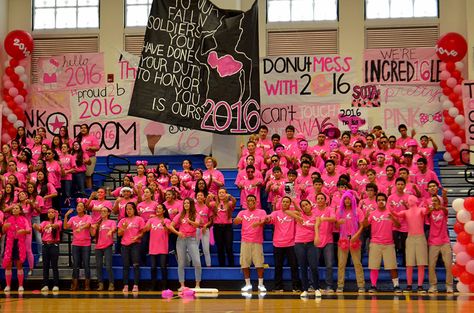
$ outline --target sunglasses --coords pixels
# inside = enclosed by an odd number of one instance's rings
[[[256,172],[251,170],[249,171],[245,171],[248,173],[252,173]]]
[[[397,141],[389,141],[389,143],[395,143]]]
[[[46,155],[52,155],[54,153],[50,152],[47,152]]]
[[[273,160],[270,162],[275,163],[279,162],[277,161],[279,160]]]
[[[361,148],[363,146],[359,145],[356,145],[353,147],[357,148]]]

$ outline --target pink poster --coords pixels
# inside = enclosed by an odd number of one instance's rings
[[[104,86],[105,82],[104,65],[104,57],[103,53],[73,53],[41,58],[38,59],[38,86],[39,90],[71,90],[94,87]]]
[[[441,62],[437,56],[434,47],[432,48],[395,48],[373,49],[366,49],[364,52],[364,60],[363,71],[365,84],[418,84],[439,85],[440,64]]]
[[[465,124],[466,140],[468,145],[474,145],[474,81],[463,81],[463,97]]]

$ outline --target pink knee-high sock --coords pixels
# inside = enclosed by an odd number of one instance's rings
[[[407,285],[411,286],[413,282],[413,267],[411,266],[407,266],[406,268],[407,284]]]
[[[424,265],[420,265],[419,267],[418,265],[418,286],[422,286],[423,284],[425,272],[425,267]]]
[[[11,285],[12,271],[10,270],[5,270],[6,285],[9,286]]]
[[[373,270],[370,270],[370,276],[371,284],[372,286],[376,286],[379,274],[379,270],[375,269],[371,269]]]
[[[24,274],[23,270],[18,270],[17,277],[19,282],[19,286],[23,286],[24,278]]]

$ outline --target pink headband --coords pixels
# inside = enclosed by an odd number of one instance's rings
[[[145,167],[148,165],[148,161],[144,160],[137,160],[136,163],[137,166],[142,165]]]
[[[86,198],[78,198],[76,199],[77,203],[85,203],[83,204],[87,203],[88,199]]]

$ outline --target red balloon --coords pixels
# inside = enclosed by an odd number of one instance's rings
[[[468,243],[466,246],[466,252],[470,255],[474,257],[474,243]]]
[[[453,62],[446,62],[446,68],[450,73],[454,71],[455,71],[455,63]]]
[[[452,273],[454,277],[459,277],[464,271],[465,273],[465,267],[460,265],[456,263],[455,262],[452,266]]]
[[[447,86],[447,84],[446,80],[441,80],[439,84],[442,89],[446,88]]]
[[[448,95],[452,94],[452,89],[448,87],[443,87],[445,88],[442,88],[443,94],[446,96],[450,96]]]
[[[5,73],[9,76],[11,77],[14,73],[15,75],[15,73],[13,68],[9,66],[10,67],[5,68]]]
[[[451,130],[455,133],[460,130],[460,126],[456,123],[455,122],[449,125]],[[453,120],[454,122],[454,119]]]
[[[437,43],[436,48],[436,52],[438,56],[442,61],[447,62],[455,62],[459,61],[463,59],[467,52],[467,43],[465,39],[461,34],[450,32],[442,36],[441,36]]]
[[[456,132],[455,134],[460,137],[462,138],[465,134],[465,131],[461,129],[457,131]]]
[[[469,286],[469,290],[470,292],[474,292],[474,283],[471,283]]]
[[[26,97],[28,93],[28,90],[24,89],[21,89],[19,92],[19,94],[23,96],[24,97]]]
[[[462,108],[463,108],[463,102],[461,99],[455,102],[455,107],[459,109]]]
[[[454,118],[452,118],[452,117],[448,115],[449,116],[445,117],[445,123],[450,126],[455,123]]]
[[[458,234],[464,231],[464,225],[461,223],[457,221],[456,221],[453,227],[455,233]]]
[[[17,131],[16,130],[12,124],[10,123],[9,123],[10,125],[7,130],[7,131],[10,136],[10,137],[14,138],[12,137],[16,136]]]
[[[19,76],[15,73],[13,73],[13,74],[9,76],[11,81],[14,83],[18,82],[19,80]]]
[[[474,210],[474,197],[467,197],[466,199],[465,197],[464,204],[464,208],[467,210],[472,210],[470,209]]]
[[[33,40],[32,36],[28,32],[21,30],[13,30],[5,36],[4,44],[5,50],[13,59],[21,60],[25,58],[30,56],[33,50]]]
[[[15,87],[19,90],[24,88],[24,83],[21,81],[19,81],[15,83]]]
[[[460,156],[460,152],[456,149],[454,151],[450,151],[450,153],[454,161],[455,162],[459,162],[460,160],[459,161]]]
[[[11,59],[9,62],[9,63],[12,68],[14,68],[19,65],[19,61],[16,59]]]
[[[22,112],[23,114],[23,110],[18,106],[17,106],[12,110],[15,115],[17,115],[17,118]]]
[[[464,245],[466,245],[471,242],[471,235],[464,231],[460,233],[459,233],[457,238],[458,242]]]
[[[462,78],[461,77],[461,72],[457,70],[454,70],[451,74],[452,77],[456,79]]]
[[[453,92],[451,94],[450,93],[448,97],[453,103],[456,102],[459,98],[459,96]]]
[[[474,275],[473,275],[466,271],[464,271],[459,277],[460,281],[465,284],[468,285],[469,285],[474,282]]]
[[[7,102],[7,106],[12,110],[15,109],[16,105],[17,106],[15,102],[12,100]]]

